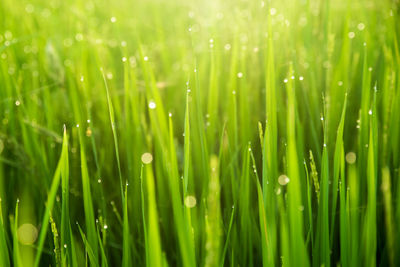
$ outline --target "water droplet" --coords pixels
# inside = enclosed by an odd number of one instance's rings
[[[371,72],[373,69],[372,67],[369,67],[368,70],[369,71]]]
[[[196,198],[193,196],[189,195],[188,197],[187,195],[184,202],[186,207],[191,208],[195,207],[197,202]]]
[[[152,162],[153,158],[152,154],[147,152],[143,154],[142,153],[141,159],[143,163],[144,164],[148,164]]]
[[[354,164],[356,161],[356,154],[353,152],[348,152],[345,157],[347,163],[350,164]]]
[[[358,30],[363,31],[365,27],[366,26],[362,23],[359,23],[357,26]]]
[[[143,60],[146,61],[148,61],[149,57],[148,59],[148,56],[144,56]]]
[[[104,225],[103,227],[104,229],[108,229],[108,225]]]
[[[284,79],[284,83],[287,83],[288,81],[288,79]]]
[[[300,81],[303,81],[304,79],[303,75],[302,77],[301,75],[299,78]]]
[[[324,117],[321,117],[320,120],[323,121],[324,119]]]
[[[170,111],[169,113],[169,117],[172,117],[172,113]]]
[[[277,10],[275,8],[271,8],[270,11],[270,13],[273,17],[277,12]]]
[[[338,86],[342,86],[343,85],[343,81],[338,81]]]
[[[75,36],[76,41],[80,42],[81,41],[83,40],[83,34],[79,33],[78,32]]]
[[[99,184],[100,183],[103,181],[100,179],[97,180]]]
[[[38,231],[36,227],[32,224],[28,223],[25,223],[20,226],[17,231],[17,235],[19,242],[25,245],[32,245],[36,240],[38,236]]]
[[[114,16],[110,18],[110,20],[113,24],[114,23],[117,21],[116,16],[115,18]]]
[[[369,110],[368,114],[371,115],[372,115],[372,110]]]
[[[353,32],[349,32],[348,35],[349,38],[352,39],[355,37],[355,33]]]
[[[126,57],[122,57],[122,61],[125,62],[127,61],[127,58]]]
[[[150,101],[149,102],[148,107],[151,109],[155,109],[156,107],[156,103],[152,100]]]
[[[237,73],[237,77],[240,78],[244,77],[243,76],[243,74],[244,73],[241,72]]]
[[[278,179],[278,183],[281,185],[287,185],[285,184],[289,183],[290,179],[285,175],[283,174],[279,176]]]
[[[20,106],[20,104],[21,104],[19,100],[16,100],[15,103],[16,106]]]
[[[67,244],[64,244],[64,248],[67,248]]]
[[[87,137],[90,137],[92,135],[92,131],[90,127],[87,127],[86,134]]]
[[[34,11],[34,6],[32,4],[28,4],[27,6],[26,4],[25,11],[28,13],[33,13]]]
[[[281,188],[280,187],[276,189],[276,194],[279,195],[280,195],[281,191]]]
[[[231,45],[228,43],[229,44],[225,44],[225,47],[224,45],[225,50],[230,50],[231,49]]]

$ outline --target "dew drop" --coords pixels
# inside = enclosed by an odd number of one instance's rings
[[[34,11],[34,6],[32,4],[28,4],[25,8],[25,11],[28,13],[33,13]]]
[[[143,163],[144,164],[148,164],[152,162],[153,158],[152,154],[147,152],[143,154],[142,153],[141,159]]]
[[[290,179],[285,175],[283,174],[279,176],[278,179],[278,183],[281,185],[287,185],[285,184],[289,183]]]
[[[19,242],[25,245],[29,245],[33,244],[36,240],[38,236],[38,230],[34,225],[29,223],[25,223],[20,226],[17,231],[18,234],[17,235]]]
[[[280,195],[281,191],[281,188],[277,188],[276,190],[276,194],[279,195]]]
[[[152,100],[150,101],[149,102],[148,107],[151,109],[155,109],[156,107],[156,103]]]
[[[347,163],[350,164],[354,164],[356,161],[356,154],[353,152],[348,152],[345,157]]]
[[[193,196],[190,195],[186,197],[184,202],[186,207],[191,208],[195,207],[197,202],[196,198]]]

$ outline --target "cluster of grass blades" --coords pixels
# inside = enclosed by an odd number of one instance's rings
[[[71,1],[49,0],[20,1],[2,0],[0,7],[0,266],[326,266],[399,266],[400,259],[400,190],[400,3],[396,0],[368,1],[354,0],[285,0],[279,1],[221,0]]]

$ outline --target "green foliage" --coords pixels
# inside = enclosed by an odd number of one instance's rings
[[[399,266],[400,260],[400,231],[396,226],[400,224],[400,1],[300,0],[265,1],[227,0],[68,1],[52,0],[16,1],[2,0],[0,9],[0,266],[317,266]]]

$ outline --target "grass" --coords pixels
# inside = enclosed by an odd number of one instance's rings
[[[369,1],[284,0],[280,1],[217,0],[185,1],[180,0],[116,1],[3,0],[0,9],[0,266],[316,266],[398,266],[400,262],[400,231],[396,227],[400,222],[400,4],[397,0]]]

